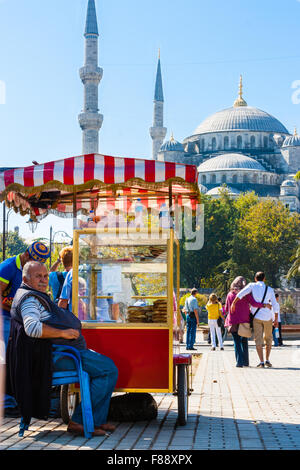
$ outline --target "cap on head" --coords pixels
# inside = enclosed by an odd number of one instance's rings
[[[36,241],[28,248],[28,252],[31,259],[35,261],[40,261],[38,262],[44,263],[46,262],[50,255],[50,250],[47,246],[42,243],[38,241]]]

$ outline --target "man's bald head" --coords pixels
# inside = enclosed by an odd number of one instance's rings
[[[48,271],[46,267],[43,263],[35,261],[28,261],[25,265],[23,269],[22,278],[24,283],[28,286],[32,288],[41,292],[47,292],[48,288],[48,279],[49,281]]]

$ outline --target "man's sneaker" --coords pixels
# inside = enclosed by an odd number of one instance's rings
[[[257,366],[257,368],[264,368],[265,366],[263,362],[260,362]]]
[[[269,361],[265,361],[265,366],[271,368],[272,366],[272,365]]]
[[[221,347],[220,350],[224,351],[224,347]]]
[[[216,349],[217,348],[213,347],[212,346],[211,351],[215,351]]]

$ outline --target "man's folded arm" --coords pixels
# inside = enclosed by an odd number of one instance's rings
[[[36,298],[30,297],[23,302],[21,308],[21,312],[23,320],[25,332],[27,335],[31,337],[44,339],[49,338],[56,338],[75,339],[79,337],[79,331],[71,329],[62,330],[51,327],[45,324],[40,321],[41,313],[41,309],[40,304]]]

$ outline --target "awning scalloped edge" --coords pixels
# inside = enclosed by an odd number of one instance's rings
[[[13,183],[5,188],[5,190],[0,193],[0,200],[3,201],[8,192],[17,191],[23,194],[32,194],[41,192],[50,189],[57,189],[64,190],[69,192],[80,191],[87,189],[97,188],[101,190],[105,189],[114,191],[119,189],[131,187],[136,185],[146,189],[160,189],[172,183],[177,183],[186,189],[190,189],[195,192],[195,196],[199,197],[200,201],[200,193],[197,183],[190,183],[179,177],[175,177],[161,182],[147,182],[140,178],[132,178],[125,182],[112,184],[104,183],[99,180],[91,180],[83,184],[77,185],[67,185],[56,180],[54,180],[39,186],[27,187],[17,183]]]

